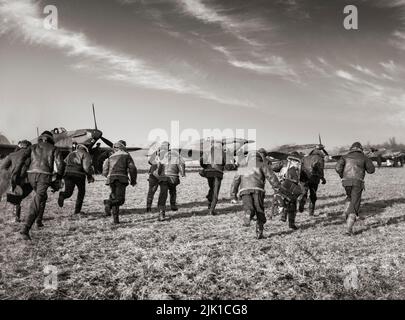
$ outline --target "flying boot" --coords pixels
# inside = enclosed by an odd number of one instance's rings
[[[109,200],[104,200],[105,211],[105,215],[106,217],[111,216],[111,209],[112,211],[111,201]]]
[[[264,237],[263,233],[264,229],[264,227],[263,223],[257,222],[256,225],[256,236],[258,240],[263,239]]]
[[[309,205],[309,214],[310,216],[314,216],[315,210],[315,204],[311,202]]]
[[[352,213],[348,216],[346,223],[346,227],[347,227],[345,234],[349,236],[354,235],[353,231],[353,227],[356,220],[356,215]]]
[[[21,217],[20,219],[21,213],[21,204],[20,206],[19,204],[15,206],[15,222],[19,223],[20,221],[21,223]]]
[[[165,216],[165,212],[164,210],[160,210],[159,215],[158,221],[162,222],[163,221],[164,221],[166,217]]]
[[[295,213],[289,213],[288,216],[289,228],[293,230],[297,230],[298,228],[295,224]]]
[[[27,241],[31,241],[31,238],[29,234],[29,228],[25,225],[21,231],[20,230],[20,234],[23,240]]]
[[[113,221],[114,224],[118,224],[120,223],[119,220],[119,208],[118,206],[114,206],[112,209]]]
[[[245,212],[243,220],[243,226],[248,227],[250,226],[251,221],[251,217],[252,213],[249,211],[250,212]]]
[[[301,200],[299,204],[299,209],[298,209],[300,213],[303,213],[305,209],[305,207],[306,201],[302,200]]]
[[[63,208],[64,204],[64,200],[65,200],[62,194],[63,193],[59,193],[58,202],[58,206],[61,208]]]

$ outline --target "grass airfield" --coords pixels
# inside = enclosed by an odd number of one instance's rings
[[[179,212],[168,212],[169,221],[157,222],[157,210],[149,214],[144,211],[148,184],[145,170],[139,174],[137,187],[127,189],[127,202],[121,211],[121,225],[113,226],[110,218],[103,218],[103,199],[108,198],[109,190],[102,177],[88,187],[82,215],[73,215],[75,193],[72,199],[66,201],[63,210],[57,206],[57,194],[50,194],[44,218],[45,227],[38,231],[34,225],[31,234],[33,242],[23,242],[17,233],[21,225],[14,222],[12,206],[0,202],[0,262],[1,268],[0,299],[266,299],[405,299],[405,170],[401,168],[379,168],[374,175],[367,176],[361,211],[361,218],[355,225],[356,237],[343,236],[345,224],[343,210],[345,198],[339,177],[333,170],[326,170],[327,185],[320,185],[317,209],[320,215],[312,218],[305,212],[297,215],[297,225],[300,229],[294,232],[276,216],[265,225],[265,240],[255,240],[254,222],[251,227],[242,227],[243,208],[241,204],[231,205],[229,199],[229,192],[234,172],[226,172],[223,183],[216,217],[208,215],[206,195],[208,189],[207,182],[194,171],[189,172],[178,188]],[[48,281],[47,266],[56,271],[57,281],[52,289],[45,285]],[[266,204],[268,214],[272,191],[268,188]],[[24,200],[22,218],[26,215],[30,200]]]

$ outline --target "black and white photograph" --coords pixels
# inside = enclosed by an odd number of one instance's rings
[[[0,300],[151,301],[146,318],[160,319],[225,318],[251,319],[255,307],[248,302],[405,300],[405,0],[0,0]]]

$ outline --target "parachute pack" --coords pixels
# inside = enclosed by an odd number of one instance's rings
[[[310,178],[315,176],[319,176],[318,177],[323,175],[324,162],[323,157],[318,154],[314,154],[306,157],[304,157],[303,161],[302,168],[307,176]]]
[[[300,158],[290,156],[287,160],[287,165],[282,172],[282,180],[280,188],[280,194],[289,201],[293,201],[297,200],[299,196],[303,193],[303,189],[300,183],[301,172],[302,168],[302,163]]]

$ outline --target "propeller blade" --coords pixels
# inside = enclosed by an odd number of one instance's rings
[[[326,156],[329,156],[328,152],[326,151],[323,144],[322,143],[322,141],[320,133],[318,134],[319,136],[319,142],[320,146],[322,146],[322,150]]]
[[[105,144],[111,148],[113,148],[113,143],[109,140],[103,137],[100,137],[100,138]]]
[[[93,115],[94,122],[95,128],[97,130],[98,130],[96,118],[95,108],[94,106],[94,102],[92,105]]]

